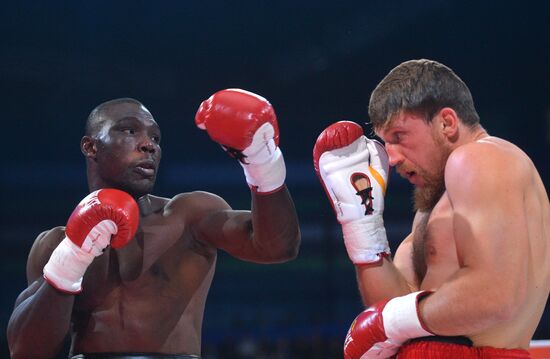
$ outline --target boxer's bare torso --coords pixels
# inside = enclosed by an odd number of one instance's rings
[[[168,354],[200,354],[202,321],[207,294],[214,274],[217,249],[222,249],[235,258],[258,263],[281,263],[295,258],[298,252],[300,237],[298,222],[293,202],[284,182],[286,172],[282,155],[275,143],[274,133],[263,136],[255,160],[265,160],[261,167],[245,177],[251,181],[251,210],[234,210],[221,198],[213,194],[199,191],[180,194],[170,199],[151,196],[162,153],[160,128],[149,111],[138,101],[129,97],[107,101],[97,106],[89,115],[80,148],[85,157],[89,190],[119,189],[137,199],[140,219],[136,234],[124,248],[102,250],[113,232],[101,233],[104,220],[118,224],[118,215],[105,207],[97,208],[105,211],[97,215],[89,208],[78,213],[79,226],[95,225],[80,237],[76,235],[65,240],[65,227],[58,227],[39,235],[32,248],[27,265],[28,286],[18,297],[6,332],[12,358],[52,358],[59,352],[67,335],[71,334],[73,354],[105,352],[142,352]],[[243,90],[223,90],[208,100],[221,106],[200,106],[202,122],[196,124],[218,140],[233,142],[237,152],[250,147],[249,139],[267,121],[272,129],[277,127],[275,113],[268,100]],[[56,270],[44,280],[45,267]],[[249,171],[256,166],[251,159],[245,166]],[[81,246],[87,240],[94,252]],[[133,213],[127,220],[136,223],[137,219]],[[212,122],[215,135],[207,131]],[[270,141],[271,146],[262,146],[263,140]],[[236,128],[248,135],[240,137]],[[70,216],[68,224],[75,223]],[[91,233],[98,230],[99,236]]]
[[[514,206],[522,215],[517,218],[511,216],[502,221],[518,221],[522,227],[523,236],[517,239],[517,249],[528,254],[522,257],[528,269],[527,271],[524,301],[516,315],[479,332],[465,333],[473,342],[475,346],[489,346],[503,348],[528,348],[530,340],[539,322],[547,300],[550,287],[550,266],[548,262],[550,257],[550,211],[548,199],[544,186],[533,164],[523,152],[509,142],[493,137],[489,137],[477,142],[485,146],[496,146],[498,151],[506,151],[510,157],[510,175],[521,175],[526,179],[521,188],[523,201],[516,201],[504,190],[501,196],[510,196],[510,206]],[[438,290],[454,277],[460,269],[464,269],[467,265],[461,254],[461,250],[457,250],[456,225],[463,225],[456,220],[452,202],[446,191],[430,213],[417,213],[413,227],[413,232],[401,245],[396,256],[396,263],[414,290]],[[493,279],[496,283],[508,281],[505,275]],[[475,240],[484,241],[498,241],[498,238],[483,238],[479,237]],[[495,176],[488,172],[479,176]],[[496,175],[494,181],[500,180]],[[503,251],[502,256],[508,255]]]
[[[109,248],[93,262],[84,276],[82,293],[76,297],[73,309],[73,335],[72,353],[115,352],[142,352],[200,354],[202,320],[206,298],[215,271],[216,248],[201,239],[198,228],[203,209],[195,203],[210,195],[205,193],[189,193],[178,196],[171,200],[150,195],[150,209],[144,208],[147,204],[139,203],[141,212],[140,223],[136,236],[127,246],[116,250]],[[29,281],[42,280],[42,268],[54,249],[64,236],[64,227],[57,227],[36,243],[29,262]]]

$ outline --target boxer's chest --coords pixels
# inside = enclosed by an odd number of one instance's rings
[[[153,218],[141,223],[134,238],[127,246],[115,250],[109,249],[102,255],[96,258],[85,274],[83,284],[84,290],[81,296],[80,303],[95,306],[110,296],[129,291],[144,294],[148,291],[159,291],[178,273],[177,265],[186,252],[184,226],[175,225],[161,218],[157,219]]]
[[[159,273],[165,261],[165,257],[177,256],[179,252],[186,250],[181,241],[185,240],[184,231],[185,229],[183,224],[173,223],[168,219],[163,218],[160,216],[157,218],[151,218],[146,221],[142,221],[134,239],[130,244],[111,253],[111,255],[116,257],[116,265],[112,266],[111,271],[115,272],[123,283],[136,281],[145,275]]]
[[[422,289],[436,289],[460,268],[456,250],[456,245],[453,230],[453,211],[446,192],[432,211],[421,219],[415,231],[413,249],[413,261],[417,277]]]

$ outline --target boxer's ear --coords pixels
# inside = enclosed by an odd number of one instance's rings
[[[81,151],[86,158],[91,158],[91,159],[95,158],[95,156],[97,152],[97,147],[96,142],[94,138],[89,136],[83,136],[80,145]]]
[[[441,109],[434,119],[437,121],[438,131],[443,134],[443,136],[447,138],[451,141],[455,140],[458,134],[459,118],[457,114],[451,107],[445,107]]]

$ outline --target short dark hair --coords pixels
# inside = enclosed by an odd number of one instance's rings
[[[111,106],[124,103],[133,103],[140,106],[143,106],[141,102],[135,99],[131,98],[119,98],[107,101],[100,104],[93,109],[90,113],[87,119],[85,127],[85,136],[92,136],[97,131],[98,125],[101,121],[101,117],[100,115],[102,111]]]
[[[369,103],[369,115],[371,123],[375,129],[383,128],[396,114],[403,110],[412,112],[423,116],[427,122],[431,121],[438,111],[445,107],[453,108],[462,122],[470,127],[476,126],[480,121],[479,116],[475,108],[471,92],[464,82],[448,67],[436,61],[424,59],[403,62],[388,73],[384,79],[379,83],[371,95]]]

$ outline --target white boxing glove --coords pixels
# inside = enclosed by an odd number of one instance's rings
[[[315,169],[330,200],[339,222],[342,226],[345,245],[349,256],[354,264],[364,264],[377,263],[385,256],[391,255],[383,221],[384,200],[389,170],[388,156],[382,144],[375,140],[364,137],[362,127],[352,121],[339,121],[326,128],[319,136],[315,144],[313,153]]]

